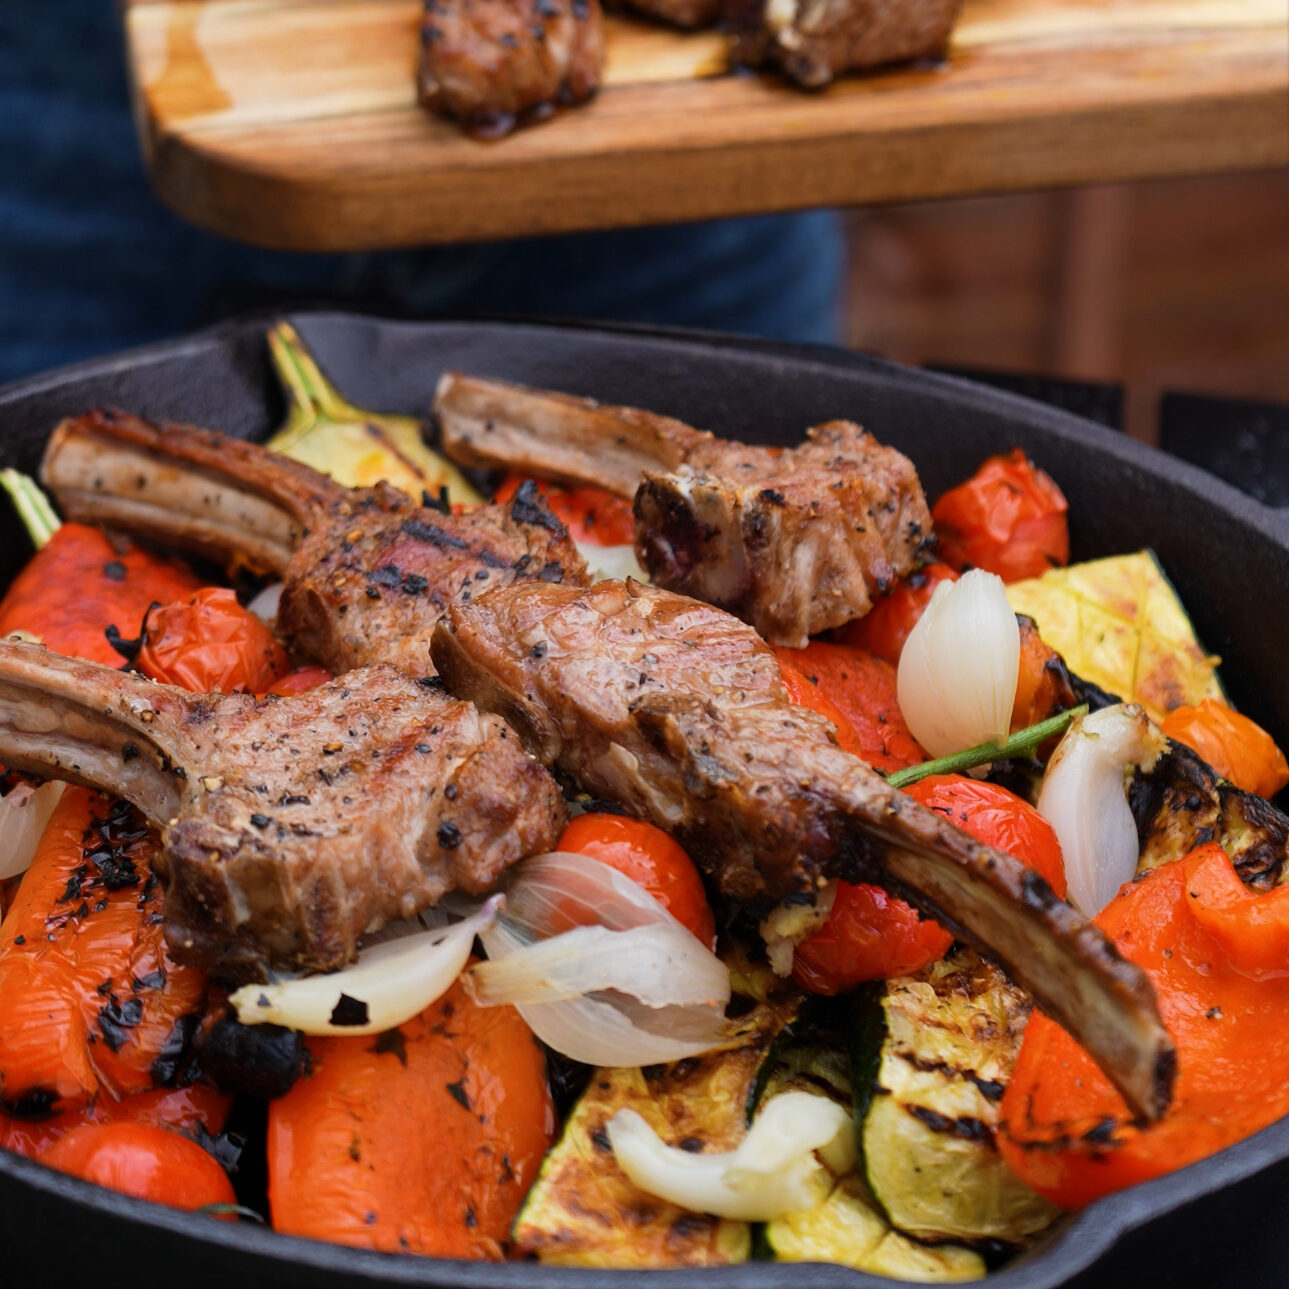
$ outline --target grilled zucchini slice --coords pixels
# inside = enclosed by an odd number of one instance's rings
[[[1000,1242],[1020,1246],[1051,1224],[1060,1211],[1026,1187],[1006,1166],[994,1143],[999,1107],[1030,1012],[1030,1002],[999,970],[968,949],[960,949],[916,975],[894,979],[855,995],[852,1060],[857,1138],[865,1181],[881,1212],[898,1231],[924,1241]]]
[[[1177,706],[1198,704],[1205,696],[1226,700],[1216,673],[1218,658],[1205,654],[1177,595],[1151,550],[1076,564],[1008,585],[1007,597],[1015,612],[1034,618],[1043,641],[1060,653],[1071,672],[1110,694],[1139,703],[1156,722]]]
[[[950,1282],[977,1279],[985,1275],[985,1262],[977,1251],[958,1245],[924,1246],[891,1229],[877,1209],[859,1176],[854,1173],[840,1180],[817,1208],[788,1215],[765,1226],[766,1244],[778,1260],[828,1262],[898,1279],[923,1282]]]

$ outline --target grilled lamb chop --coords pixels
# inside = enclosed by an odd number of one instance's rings
[[[743,901],[811,900],[830,877],[873,882],[897,893],[994,958],[1096,1057],[1137,1113],[1155,1118],[1169,1103],[1174,1054],[1145,975],[1122,959],[1101,932],[1058,898],[1034,871],[975,840],[890,786],[862,761],[840,749],[826,719],[787,701],[774,652],[738,619],[696,601],[635,583],[605,581],[587,589],[531,585],[500,588],[469,605],[454,605],[434,634],[433,655],[449,690],[507,718],[534,754],[597,796],[609,797],[677,836],[724,893]]]
[[[910,570],[931,532],[931,518],[913,465],[903,454],[879,444],[856,424],[836,420],[809,430],[807,443],[787,451],[726,441],[675,420],[633,408],[605,406],[584,399],[450,373],[439,382],[434,408],[448,453],[470,465],[501,465],[571,484],[593,484],[635,499],[636,553],[655,583],[724,608],[751,623],[770,642],[803,648],[809,637],[868,613],[875,595]]]
[[[421,57],[417,84],[422,105],[460,120],[473,135],[496,138],[512,130],[522,116],[532,119],[549,113],[556,104],[578,104],[590,98],[599,86],[603,60],[603,39],[600,0],[426,0],[421,33]]]
[[[753,66],[776,65],[794,82],[807,88],[821,88],[843,72],[920,58],[943,56],[963,0],[907,0],[895,5],[882,0],[726,0],[725,12],[736,32],[735,60]]]
[[[565,821],[564,801],[551,775],[527,755],[503,720],[447,696],[436,682],[417,682],[389,665],[357,670],[305,695],[290,698],[195,694],[27,644],[0,641],[0,763],[111,791],[131,800],[161,831],[167,938],[174,957],[234,980],[262,976],[271,968],[332,968],[351,959],[359,936],[432,905],[449,890],[488,891],[511,863],[553,846]]]
[[[300,653],[338,673],[377,662],[393,663],[414,676],[433,674],[428,645],[432,627],[451,600],[467,602],[482,589],[520,577],[586,582],[586,563],[534,488],[521,489],[507,506],[486,506],[459,517],[420,505],[387,484],[368,489],[346,489],[310,468],[256,445],[192,426],[156,425],[120,413],[97,411],[62,423],[49,439],[42,474],[70,519],[113,527],[284,578],[277,625]]]

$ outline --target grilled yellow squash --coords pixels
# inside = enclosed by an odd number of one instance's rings
[[[1151,551],[1145,551],[1077,564],[1009,585],[1006,593],[1014,611],[1034,618],[1043,641],[1059,652],[1073,674],[1126,701],[1136,701],[1157,722],[1176,706],[1198,703],[1203,697],[1225,698],[1216,674],[1219,659],[1204,653],[1177,595]]]

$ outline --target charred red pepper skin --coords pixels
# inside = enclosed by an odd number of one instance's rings
[[[38,636],[52,651],[114,667],[124,666],[124,655],[109,642],[105,631],[114,626],[122,639],[137,638],[145,614],[153,603],[165,603],[194,593],[202,584],[185,565],[129,544],[120,552],[101,530],[73,523],[63,524],[17,575],[0,604],[0,639],[18,630]]]
[[[1161,1120],[1146,1127],[1135,1123],[1119,1095],[1083,1050],[1056,1023],[1037,1013],[1027,1028],[1016,1068],[1002,1102],[999,1147],[1011,1167],[1031,1186],[1065,1208],[1079,1208],[1102,1196],[1190,1164],[1248,1136],[1289,1112],[1289,885],[1261,893],[1245,887],[1218,843],[1207,843],[1180,860],[1159,867],[1128,884],[1095,919],[1123,955],[1143,968],[1154,985],[1165,1025],[1177,1046],[1177,1070],[1171,1105]]]

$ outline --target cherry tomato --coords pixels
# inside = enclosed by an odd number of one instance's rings
[[[922,919],[914,908],[878,887],[838,882],[835,899],[823,928],[795,948],[793,978],[800,987],[812,993],[832,995],[844,991],[866,981],[910,974],[943,956],[954,937],[933,921]]]
[[[1056,483],[1019,449],[988,459],[970,480],[944,494],[931,509],[940,549],[944,562],[959,570],[974,566],[996,573],[1006,582],[1039,576],[1052,567],[1066,565],[1069,557],[1067,502]]]
[[[223,1168],[208,1152],[191,1139],[170,1130],[145,1123],[123,1121],[104,1124],[87,1124],[74,1129],[39,1154],[39,1161],[58,1170],[122,1193],[191,1211],[212,1204],[235,1204],[234,1190]]]
[[[1177,707],[1167,714],[1160,727],[1168,737],[1193,749],[1220,775],[1243,790],[1265,797],[1271,797],[1289,782],[1289,766],[1284,755],[1269,734],[1253,721],[1216,699],[1206,697],[1198,705]]]
[[[288,696],[307,693],[328,682],[334,678],[333,674],[325,668],[311,664],[293,670],[269,686],[265,693],[282,696]]]
[[[803,650],[775,646],[789,698],[824,714],[838,726],[840,745],[859,756],[877,769],[888,772],[919,764],[928,759],[906,726],[896,696],[896,668],[864,650],[850,646],[813,641]],[[795,671],[803,683],[792,682],[786,672]]]
[[[607,864],[635,882],[661,903],[676,918],[706,946],[712,945],[715,934],[714,920],[698,871],[682,847],[666,833],[650,823],[610,814],[587,812],[572,819],[556,844],[555,850],[585,855]]]
[[[896,582],[888,593],[878,598],[867,616],[850,623],[837,634],[841,642],[864,649],[894,666],[898,665],[900,655],[907,637],[922,615],[936,588],[942,582],[956,580],[960,574],[944,562],[928,564]]]
[[[552,511],[564,523],[573,541],[606,546],[632,544],[635,539],[631,500],[599,488],[588,486],[565,488],[543,481],[535,481],[539,491],[545,498]],[[495,495],[495,500],[500,503],[510,499],[527,476],[519,474],[507,475]]]
[[[839,882],[836,899],[824,927],[795,950],[793,976],[800,986],[814,993],[838,993],[865,981],[915,972],[944,955],[953,937],[933,921],[921,919],[914,909],[878,888]],[[1028,804],[1002,787],[956,775],[932,776],[906,788],[907,794],[951,821],[978,840],[1010,854],[1037,870],[1063,898],[1066,887],[1062,855],[1051,825]]]
[[[263,692],[289,671],[289,658],[268,627],[239,603],[233,591],[221,588],[204,588],[188,599],[154,609],[146,616],[146,639],[136,661],[140,670],[153,679],[198,692]]]
[[[791,663],[784,659],[801,651],[776,646],[784,689],[789,700],[795,704],[805,706],[830,720],[836,728],[838,746],[859,756],[863,755],[857,735],[850,721],[817,683],[806,676]]]
[[[1062,899],[1066,893],[1066,880],[1062,852],[1054,831],[1046,819],[1024,800],[1001,786],[960,775],[939,775],[926,778],[905,789],[906,794],[948,819],[978,840],[1015,857],[1037,871]]]

